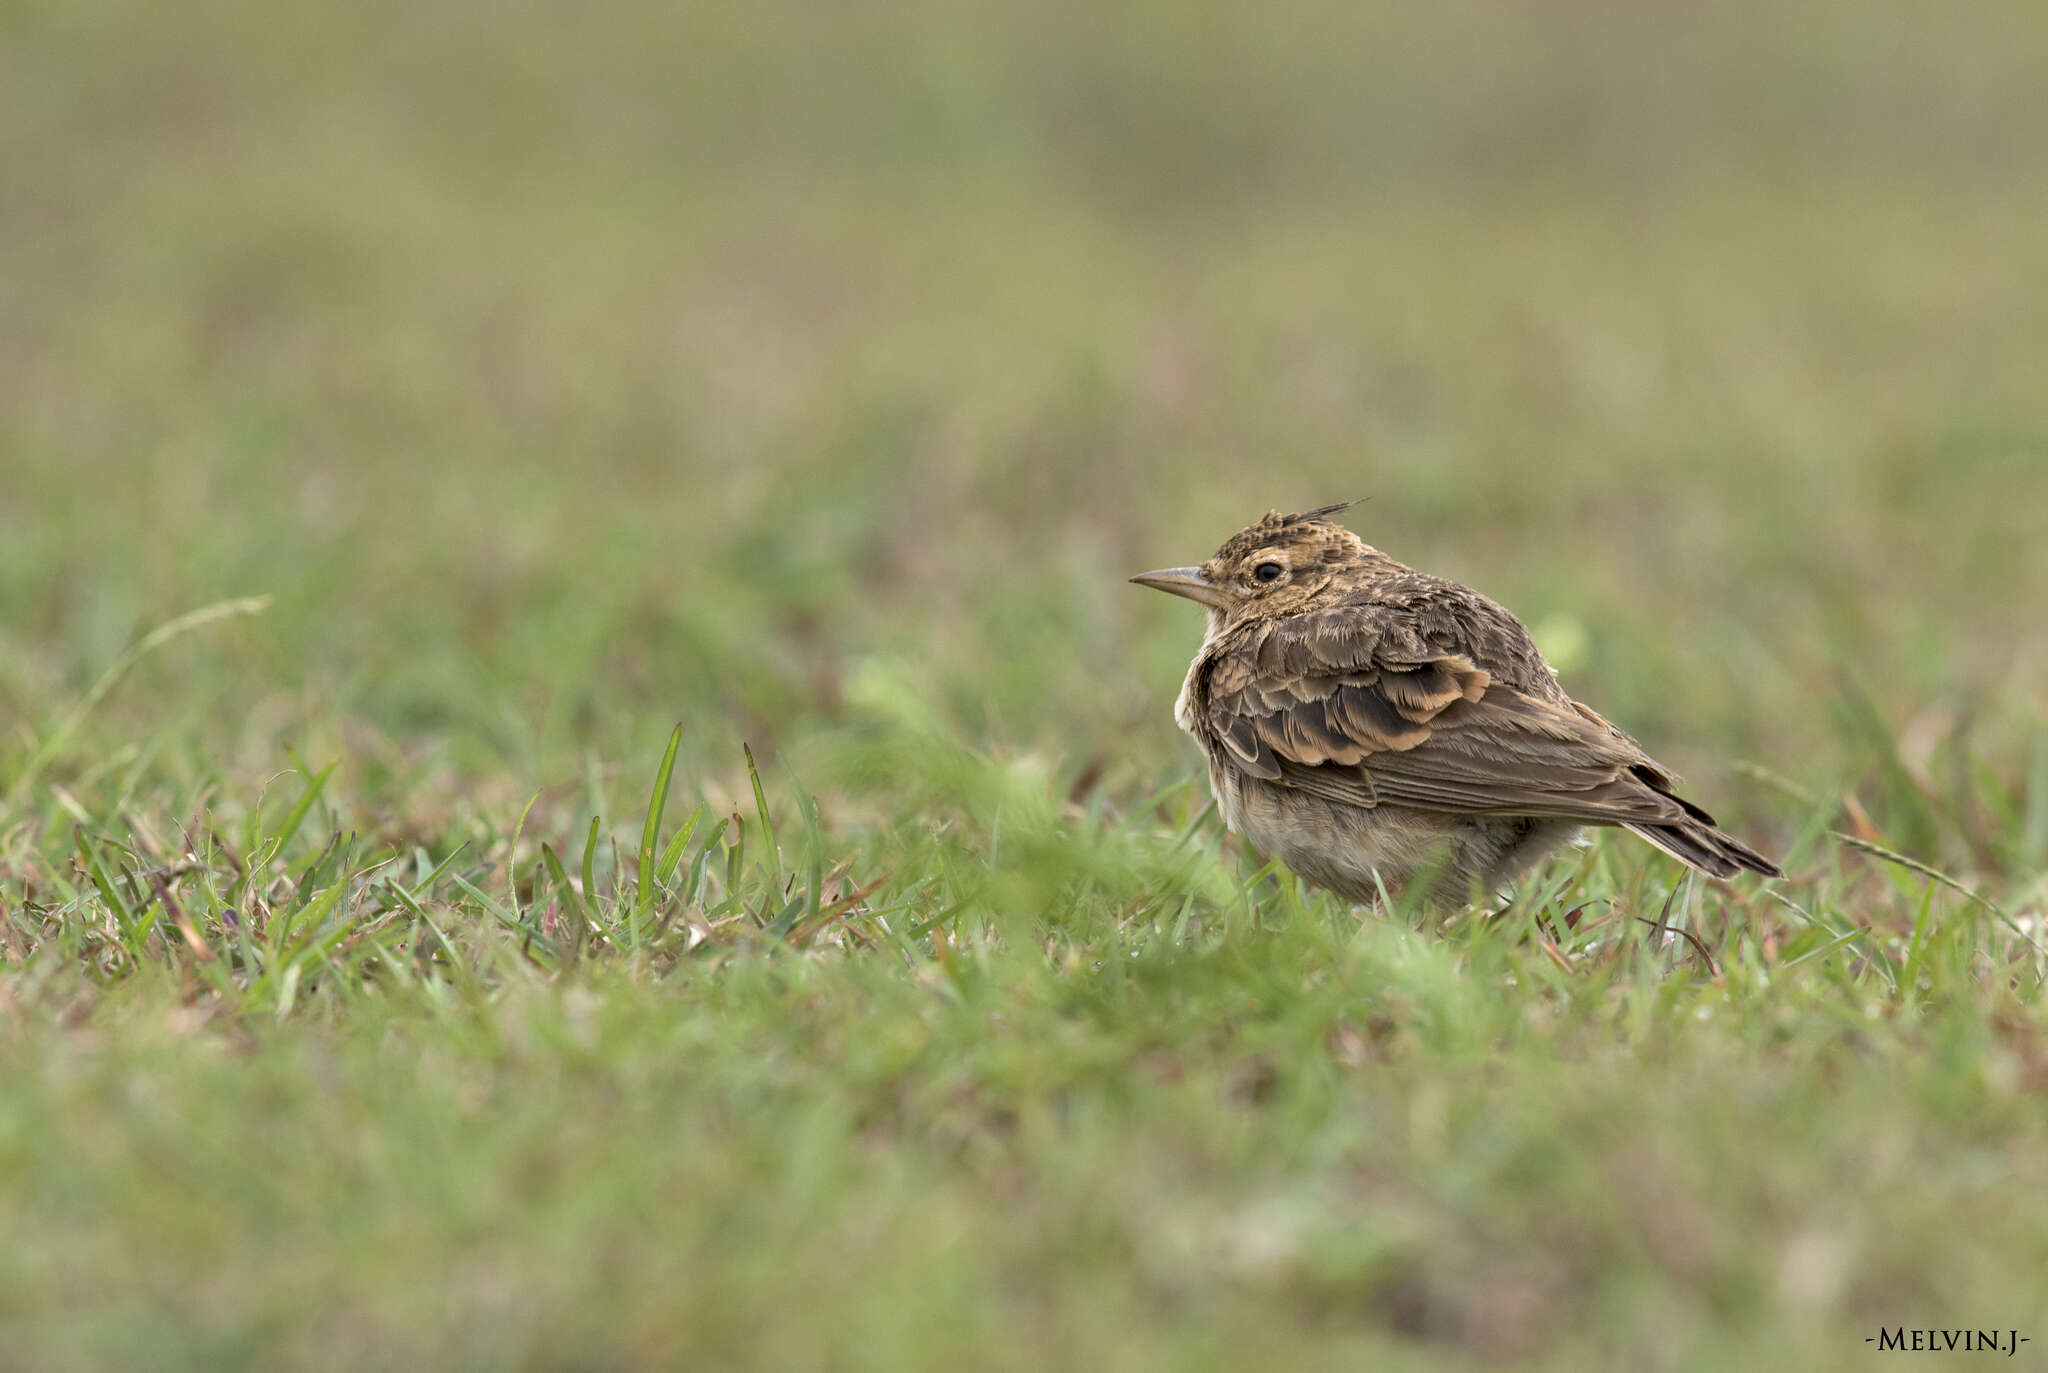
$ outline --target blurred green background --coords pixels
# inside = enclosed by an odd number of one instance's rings
[[[701,745],[779,741],[834,716],[849,660],[898,655],[978,731],[1074,757],[1181,758],[1166,706],[1197,631],[1192,612],[1122,584],[1129,571],[1198,557],[1263,510],[1369,496],[1354,521],[1372,543],[1505,600],[1562,652],[1569,684],[1719,793],[1718,756],[1760,757],[1805,780],[1856,766],[1830,716],[1845,671],[1902,727],[1934,704],[1990,727],[2037,703],[2048,587],[2048,233],[2048,25],[2037,6],[1726,5],[611,5],[150,6],[71,2],[10,6],[0,76],[0,709],[36,721],[145,628],[208,600],[268,592],[271,615],[162,655],[95,721],[100,745],[167,737],[163,767],[271,769],[281,749],[353,730],[347,766],[401,771],[400,804],[446,767],[545,785],[600,755],[644,754],[681,717]]]
[[[1241,1356],[1676,1368],[1841,1362],[1879,1322],[2026,1326],[2042,1262],[2048,1021],[1982,909],[1825,845],[1839,827],[1938,865],[2038,932],[2048,838],[2048,9],[2039,4],[1203,3],[141,3],[17,0],[0,8],[0,798],[0,1020],[17,1077],[0,1091],[0,1324],[35,1367],[130,1366],[139,1349],[194,1367],[467,1366],[1242,1366]],[[1785,906],[1742,886],[1721,952],[1734,982],[1557,980],[1534,948],[1420,944],[1329,908],[1113,978],[1160,891],[1210,890],[1111,822],[1197,768],[1169,707],[1200,630],[1196,612],[1123,579],[1201,556],[1258,514],[1352,498],[1358,532],[1403,561],[1477,585],[1527,619],[1575,692],[1635,734],[1739,834],[1796,860]],[[833,961],[736,957],[725,980],[620,967],[563,991],[543,977],[456,1021],[445,997],[188,1009],[171,981],[25,963],[74,838],[298,795],[285,771],[337,761],[320,822],[528,871],[515,824],[571,853],[594,812],[631,846],[655,758],[680,720],[679,804],[751,810],[742,740],[788,807],[787,762],[818,796],[830,845],[906,901],[960,884],[996,935]],[[269,610],[188,633],[142,659],[64,735],[73,708],[141,635],[198,605],[261,594]],[[1588,860],[1588,889],[1654,916],[1663,861],[1623,838]],[[1921,982],[1930,910],[1956,932]]]

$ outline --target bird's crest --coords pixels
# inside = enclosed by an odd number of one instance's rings
[[[1292,514],[1272,510],[1257,522],[1234,535],[1218,550],[1217,558],[1226,558],[1242,555],[1252,550],[1287,541],[1308,526],[1320,524],[1351,507],[1357,501],[1346,501]],[[1354,536],[1344,541],[1353,544],[1357,542]]]
[[[1287,515],[1277,510],[1269,511],[1260,523],[1275,529],[1286,528],[1306,523],[1319,522],[1345,511],[1359,502],[1355,499],[1327,505],[1310,510]]]

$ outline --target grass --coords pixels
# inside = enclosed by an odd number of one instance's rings
[[[1385,11],[772,6],[309,7],[289,26],[216,4],[163,11],[115,2],[21,8],[0,54],[0,691],[0,1344],[8,1367],[1490,1367],[1858,1367],[1881,1326],[2000,1328],[2048,1341],[2039,1276],[2048,1266],[2048,726],[2037,685],[2048,666],[2048,426],[2040,16],[2017,3],[1956,18],[1819,3],[1636,15],[1588,4]],[[1478,584],[1527,618],[1573,688],[1690,776],[1689,792],[1788,867],[1784,882],[1703,883],[1625,835],[1567,852],[1531,879],[1513,920],[1386,918],[1320,897],[1222,835],[1168,707],[1199,630],[1187,608],[1123,584],[1133,570],[1198,558],[1252,515],[1355,496],[1360,532],[1400,558]]]

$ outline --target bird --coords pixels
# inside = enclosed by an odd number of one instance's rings
[[[1620,729],[1566,692],[1520,619],[1475,589],[1407,567],[1334,520],[1352,501],[1293,514],[1274,511],[1229,538],[1203,564],[1144,572],[1130,581],[1194,601],[1206,608],[1206,631],[1175,703],[1175,719],[1205,753],[1211,789],[1227,827],[1308,882],[1352,902],[1374,904],[1418,884],[1429,905],[1476,903],[1496,896],[1586,825],[1621,826],[1693,869],[1716,877],[1784,875],[1778,865],[1723,831],[1706,811],[1676,793],[1677,778]]]

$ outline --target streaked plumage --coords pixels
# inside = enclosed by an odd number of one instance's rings
[[[1214,792],[1228,826],[1308,880],[1355,901],[1372,901],[1380,883],[1396,892],[1412,877],[1434,872],[1440,900],[1497,890],[1587,823],[1623,826],[1693,867],[1722,878],[1743,870],[1780,877],[1777,866],[1716,828],[1712,816],[1674,793],[1676,779],[1605,719],[1565,694],[1519,619],[1478,592],[1403,566],[1328,519],[1340,506],[1294,515],[1272,514],[1232,537],[1204,565],[1144,574],[1133,580],[1203,602],[1209,628],[1176,704],[1177,721],[1204,749]]]

